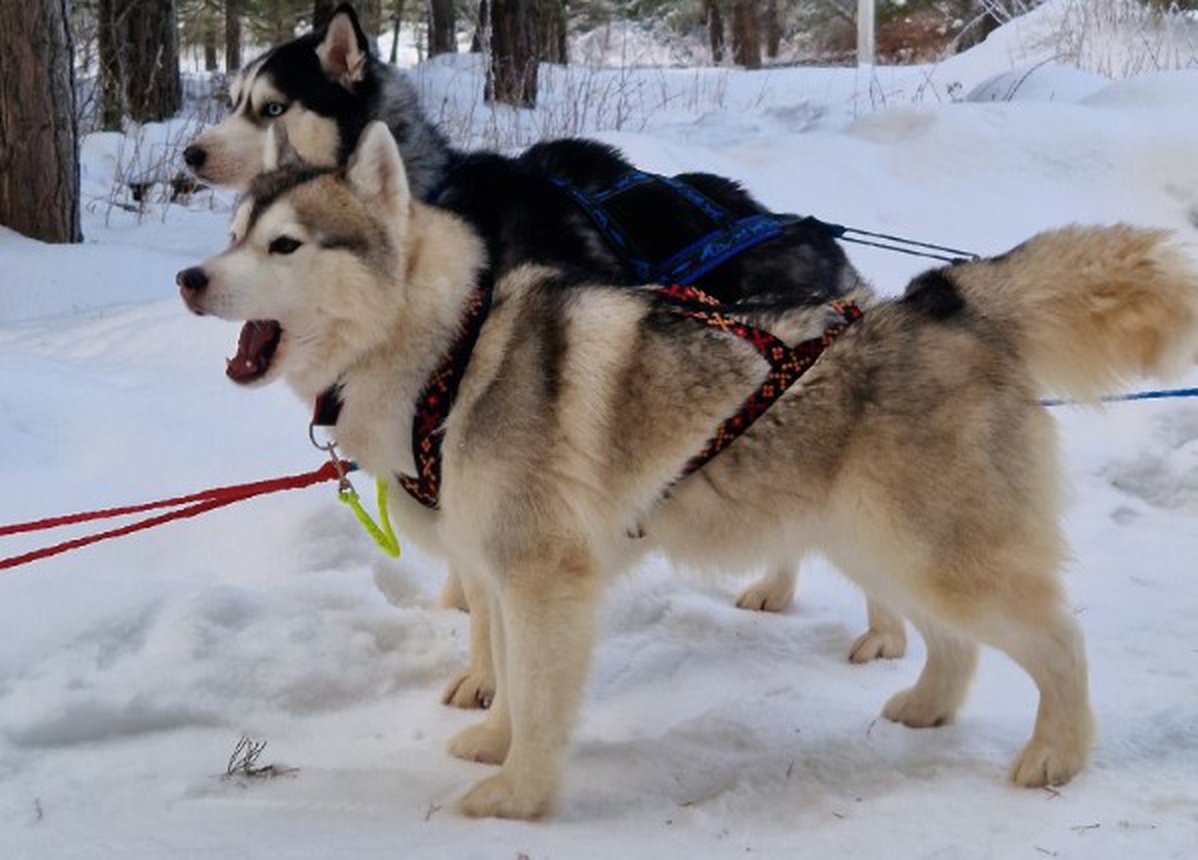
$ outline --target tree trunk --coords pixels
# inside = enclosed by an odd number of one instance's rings
[[[242,0],[225,0],[224,7],[225,39],[225,71],[230,75],[238,71],[241,66],[241,35],[242,31],[241,12],[241,6]]]
[[[131,0],[132,5],[125,22],[125,31],[128,61],[124,70],[129,113],[132,118],[139,122],[164,120],[176,114],[182,106],[182,97],[177,40],[177,20],[175,0]]]
[[[779,55],[781,38],[782,34],[778,6],[778,0],[766,0],[764,26],[766,55],[771,59],[776,59]]]
[[[332,16],[335,6],[334,0],[315,0],[313,8],[313,14],[312,23],[313,29],[319,29],[324,27],[328,22]]]
[[[496,101],[519,107],[536,107],[538,65],[537,54],[537,0],[490,0],[491,44],[491,58],[487,75],[485,96],[487,101]]]
[[[204,25],[203,38],[203,46],[205,70],[210,72],[218,70],[217,21],[210,16]]]
[[[121,14],[126,5],[120,0],[99,0],[97,11],[98,70],[97,81],[97,93],[99,101],[99,129],[109,131],[120,131],[124,112],[124,84],[122,50],[123,19]]]
[[[429,16],[429,56],[457,52],[455,8],[453,0],[429,0],[428,4]]]
[[[270,45],[278,45],[289,41],[295,37],[295,17],[289,3],[284,0],[267,0],[259,4],[255,4],[251,1],[247,5],[249,14],[252,20],[256,18],[263,26],[268,34]],[[259,11],[255,16],[255,6]]]
[[[539,17],[539,59],[545,62],[565,65],[568,61],[567,52],[567,28],[565,0],[540,0]]]
[[[371,39],[373,44],[382,29],[382,0],[359,0],[354,5],[358,15],[360,24],[365,34]],[[377,53],[377,46],[373,50]]]
[[[395,0],[393,11],[392,41],[389,60],[390,64],[396,64],[398,57],[398,47],[400,36],[401,22],[405,4],[404,0]]]
[[[733,0],[732,38],[733,58],[736,64],[749,69],[756,69],[761,67],[761,47],[758,0]]]
[[[478,10],[478,17],[476,23],[476,28],[471,41],[470,53],[482,53],[489,40],[490,13],[489,0],[480,0]]]
[[[32,238],[50,242],[81,242],[79,199],[79,171],[72,49],[67,0],[35,0],[25,3],[19,13],[0,15],[0,223]]]
[[[713,64],[719,64],[724,60],[725,41],[725,26],[720,7],[719,0],[704,0],[705,9]]]

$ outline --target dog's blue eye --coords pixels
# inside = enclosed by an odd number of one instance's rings
[[[287,110],[287,104],[282,102],[273,101],[265,104],[262,111],[265,116],[271,118],[275,118],[282,115]]]
[[[268,247],[268,253],[287,255],[292,253],[304,243],[287,236],[280,236],[272,241]]]

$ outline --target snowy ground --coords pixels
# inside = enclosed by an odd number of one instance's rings
[[[679,581],[660,560],[615,585],[558,817],[548,823],[470,822],[452,813],[453,800],[488,769],[448,757],[447,738],[478,717],[437,705],[440,686],[465,659],[467,618],[433,608],[443,569],[410,549],[399,563],[382,560],[326,487],[270,498],[0,575],[0,857],[118,857],[750,857],[1191,857],[1198,840],[1198,582],[1198,401],[1176,401],[1059,412],[1073,497],[1067,525],[1076,550],[1067,585],[1088,638],[1099,739],[1091,767],[1060,793],[1018,790],[1004,781],[1005,766],[1029,732],[1036,702],[1029,681],[1006,659],[988,653],[958,724],[919,733],[875,719],[883,700],[916,677],[923,648],[898,661],[852,668],[843,657],[863,622],[860,596],[822,562],[805,570],[796,609],[777,617],[732,608],[739,581]],[[174,292],[173,273],[223,244],[227,216],[198,207],[137,225],[129,213],[92,206],[82,247],[49,248],[0,230],[0,523],[311,469],[320,461],[306,439],[307,408],[281,387],[246,393],[227,383],[222,371],[236,328],[186,315]],[[826,108],[812,129],[778,111],[777,100],[682,121],[682,112],[652,117],[641,133],[603,134],[649,170],[712,169],[738,178],[771,206],[992,253],[1040,228],[1075,221],[1131,221],[1198,233],[1198,71],[1112,82],[1051,67],[1010,100],[908,105],[850,117],[838,82],[803,90],[802,105]],[[271,781],[220,778],[241,734],[270,741],[261,761],[298,769]],[[920,262],[853,247],[852,258],[884,291],[897,291]],[[91,141],[84,180],[102,194],[107,146]],[[970,89],[1010,66],[979,53],[970,60]],[[761,77],[723,72],[733,91],[760,87]],[[831,82],[843,71],[795,70]],[[33,545],[8,538],[0,556]]]

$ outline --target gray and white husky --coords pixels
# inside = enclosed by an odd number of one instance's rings
[[[514,169],[515,160],[454,152],[421,111],[415,90],[403,72],[375,57],[351,7],[342,5],[324,28],[275,47],[249,63],[231,82],[231,111],[224,121],[199,135],[185,151],[185,160],[203,181],[244,190],[263,167],[263,147],[269,129],[284,132],[299,156],[310,165],[344,165],[363,128],[371,119],[385,122],[398,143],[414,198],[423,199],[436,188],[449,205],[479,227],[501,232],[487,237],[493,267],[534,260],[566,263],[606,282],[620,267],[596,229],[557,188],[538,188],[536,170]],[[744,253],[745,264],[713,273],[721,288],[752,297],[762,288],[821,294],[837,291],[857,278],[843,253],[830,238],[819,242],[801,230]],[[553,141],[534,148],[536,162],[547,161],[587,177],[619,176],[632,167],[612,149],[579,141]],[[872,600],[868,605],[869,628],[849,648],[852,662],[903,656],[906,643],[903,620]],[[770,573],[747,586],[736,601],[743,608],[778,612],[792,605],[798,568],[793,561],[779,560]],[[446,703],[464,707],[486,705],[494,686],[489,662],[476,649],[469,668],[450,682],[443,697]],[[703,185],[726,206],[760,206],[743,191],[719,177],[709,177]],[[457,577],[451,574],[441,600],[445,605],[466,607]],[[680,213],[665,210],[648,214],[647,224],[666,222]],[[451,178],[455,159],[471,162],[468,169]],[[474,638],[485,639],[485,629]]]
[[[525,267],[496,280],[492,311],[482,327],[446,425],[440,511],[407,504],[397,520],[465,572],[476,605],[489,607],[498,689],[487,719],[452,739],[452,754],[502,767],[468,790],[460,809],[472,816],[538,817],[553,808],[588,669],[604,585],[653,546],[687,562],[734,570],[819,549],[860,586],[911,617],[927,644],[927,661],[915,685],[890,698],[883,715],[915,728],[951,721],[965,697],[981,642],[1005,652],[1031,676],[1041,696],[1031,738],[1011,765],[1010,778],[1024,787],[1065,783],[1085,765],[1093,734],[1082,632],[1064,602],[1057,574],[1067,553],[1060,527],[1062,496],[1054,422],[1039,401],[1044,392],[1089,398],[1136,375],[1164,375],[1184,367],[1198,351],[1198,272],[1166,232],[1121,227],[1070,227],[1038,235],[1001,257],[946,267],[916,278],[899,301],[856,296],[865,312],[762,419],[697,473],[679,481],[687,462],[767,374],[763,359],[747,342],[681,317],[655,293],[600,285],[558,289],[552,269]],[[345,452],[376,476],[413,472],[407,438],[417,394],[453,343],[485,259],[474,230],[452,214],[414,202],[393,137],[381,123],[367,128],[347,171],[286,165],[256,180],[235,218],[231,247],[178,277],[184,301],[194,312],[256,322],[264,334],[242,350],[256,382],[282,377],[305,400],[339,383],[344,405],[334,434]],[[729,312],[791,343],[820,335],[833,314],[826,307]]]

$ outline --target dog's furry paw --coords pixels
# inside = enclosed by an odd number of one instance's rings
[[[502,764],[507,755],[510,744],[510,734],[496,727],[489,720],[463,729],[450,741],[449,751],[452,755],[469,761],[497,765]]]
[[[926,728],[942,726],[952,721],[955,714],[945,709],[941,704],[930,700],[925,696],[921,696],[915,686],[896,694],[887,702],[883,709],[883,716],[887,719],[914,728]]]
[[[465,709],[488,709],[494,697],[495,685],[494,678],[488,673],[466,670],[452,679],[443,692],[441,700],[442,704]]]
[[[459,803],[459,810],[469,817],[492,817],[527,820],[539,818],[550,812],[553,801],[553,792],[540,787],[518,786],[507,773],[502,772],[478,782],[465,794]]]
[[[896,659],[905,656],[906,638],[904,633],[887,632],[870,629],[856,639],[849,652],[849,662],[860,664],[879,659]]]
[[[793,587],[780,587],[773,577],[766,576],[752,584],[741,593],[736,602],[738,608],[755,611],[782,612],[789,608],[793,601],[794,591]]]
[[[1087,757],[1086,747],[1081,746],[1077,749],[1069,749],[1033,738],[1013,761],[1010,771],[1011,780],[1021,786],[1035,788],[1049,786],[1058,786],[1067,783],[1084,767]]]

